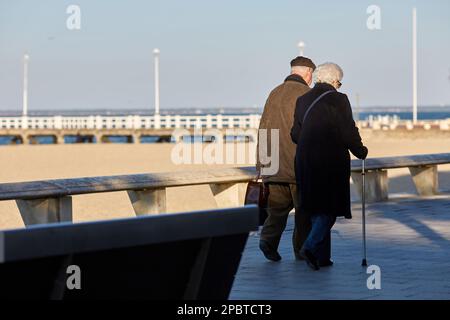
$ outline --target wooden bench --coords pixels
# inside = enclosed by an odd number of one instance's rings
[[[193,185],[209,185],[218,208],[243,206],[247,182],[256,178],[256,172],[254,167],[237,168],[213,169],[207,170],[113,176],[93,177],[0,184],[0,200],[15,200],[19,209],[21,216],[26,226],[43,223],[48,223],[66,221],[72,221],[72,195],[120,191],[126,191],[137,216],[162,213],[166,212],[166,188]],[[419,195],[424,196],[438,194],[438,184],[437,165],[450,163],[450,153],[438,154],[418,155],[380,158],[370,158],[366,160],[366,167],[368,171],[366,177],[366,198],[369,202],[386,200],[388,196],[388,182],[387,169],[409,168]],[[361,160],[351,160],[352,178],[359,193],[361,190]]]
[[[161,173],[112,176],[77,178],[0,184],[0,200],[15,200],[19,209],[22,218],[26,226],[44,223],[50,223],[66,221],[72,221],[72,196],[84,194],[121,191],[127,191],[130,200],[137,216],[162,213],[166,212],[166,189],[170,187],[205,184],[209,185],[218,208],[243,206],[247,182],[255,177],[255,168],[234,168],[198,171]]]
[[[258,210],[254,205],[237,208],[150,216],[72,224],[72,223],[45,224],[24,229],[0,231],[0,299],[6,299],[198,299],[227,299],[232,285],[249,232],[258,229]],[[67,283],[71,282],[72,270],[78,270],[80,289],[68,287]]]
[[[368,158],[365,162],[365,167],[367,171],[366,176],[366,200],[369,202],[383,201],[388,199],[388,180],[387,169],[408,168],[417,191],[420,196],[429,196],[438,194],[438,176],[437,165],[450,164],[450,153],[443,153],[441,154],[429,154],[391,157],[373,158]],[[362,190],[361,183],[361,160],[352,160],[352,179],[355,184],[360,195]]]

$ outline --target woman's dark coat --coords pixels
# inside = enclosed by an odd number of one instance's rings
[[[295,171],[299,192],[301,213],[306,212],[310,214],[328,214],[334,216],[344,216],[351,219],[350,196],[350,159],[349,150],[358,158],[363,159],[367,156],[368,150],[362,143],[358,130],[353,119],[350,103],[346,95],[336,91],[333,86],[323,83],[319,83],[310,91],[297,99],[295,116],[291,134],[292,141],[297,144],[295,162]],[[321,98],[309,112],[303,123],[303,118],[307,109],[317,97],[329,90],[334,91]]]

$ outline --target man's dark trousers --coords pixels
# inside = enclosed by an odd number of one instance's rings
[[[285,229],[289,213],[294,208],[298,210],[299,206],[297,188],[296,184],[268,182],[269,189],[268,204],[268,216],[261,231],[260,240],[266,241],[270,245],[273,250],[277,251],[282,234]],[[311,222],[309,217],[302,215],[296,215],[296,221],[292,238],[293,248],[296,253],[298,253],[302,247],[309,233],[311,226]],[[303,221],[297,221],[299,219]]]

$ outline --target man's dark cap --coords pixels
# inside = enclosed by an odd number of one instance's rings
[[[313,72],[316,68],[316,65],[313,63],[311,59],[302,56],[298,56],[292,60],[290,64],[291,66],[292,67],[297,66],[301,66],[308,67],[313,69]]]

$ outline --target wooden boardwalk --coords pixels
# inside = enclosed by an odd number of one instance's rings
[[[338,219],[332,233],[334,266],[315,272],[308,268],[305,263],[294,259],[291,247],[291,237],[294,219],[291,215],[279,249],[283,258],[279,263],[267,261],[258,248],[259,235],[255,234],[250,236],[229,299],[450,299],[450,194],[425,198],[413,197],[392,199],[387,202],[371,204],[367,206],[368,264],[381,267],[381,289],[368,290],[366,279],[370,276],[361,265],[361,205],[353,203],[353,220]]]

